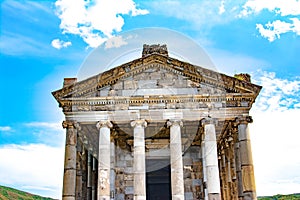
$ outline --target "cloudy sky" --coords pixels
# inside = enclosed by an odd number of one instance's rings
[[[264,87],[251,112],[254,122],[251,126],[251,132],[257,191],[258,195],[268,195],[300,192],[300,144],[299,118],[300,111],[300,0],[294,0],[195,0],[185,1],[181,0],[151,1],[125,0],[89,0],[27,1],[1,0],[0,75],[0,184],[55,198],[60,198],[62,181],[64,149],[64,131],[61,127],[63,116],[50,92],[62,88],[63,77],[76,77],[85,58],[97,47],[111,37],[136,28],[159,27],[171,29],[185,34],[205,49],[219,71],[231,75],[242,72],[251,73],[253,82]]]

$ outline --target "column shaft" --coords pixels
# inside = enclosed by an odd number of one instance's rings
[[[218,161],[217,148],[216,137],[215,128],[214,124],[209,123],[204,125],[204,135],[205,133],[204,140],[205,144],[204,145],[206,170],[207,176],[207,185],[208,199],[211,200],[217,200],[221,199],[220,190],[220,181],[219,176]]]
[[[171,172],[171,184],[172,196],[172,200],[184,200],[184,190],[183,171],[182,152],[181,131],[182,122],[180,121],[169,121],[167,126],[170,126],[170,142]]]
[[[253,200],[257,199],[256,194],[255,182],[254,177],[254,172],[252,156],[251,144],[250,139],[248,123],[248,120],[246,121],[243,120],[238,126],[239,152],[240,151],[241,172],[242,185],[243,191],[243,196],[244,200]]]
[[[145,139],[145,133],[144,129],[147,125],[147,122],[144,120],[136,120],[131,123],[132,128],[133,126],[134,128],[134,161],[133,165],[134,171],[134,200],[146,200],[146,175],[145,156],[145,142],[144,137]]]
[[[91,196],[92,200],[97,200],[97,188],[98,172],[98,166],[97,159],[94,157],[93,156],[92,163],[92,183]]]
[[[80,142],[78,142],[77,145],[77,150],[76,167],[76,199],[82,199],[83,195],[82,197],[82,148]]]
[[[98,191],[97,189],[98,195],[98,200],[110,200],[110,129],[112,125],[110,121],[102,121],[97,123],[97,127],[99,130],[99,143],[98,164]]]
[[[87,163],[87,198],[88,200],[92,199],[92,158],[93,160],[91,153],[87,151],[88,153],[87,158],[88,156]]]
[[[77,131],[75,127],[75,122],[68,121],[64,121],[63,123],[63,127],[66,128],[66,134],[65,155],[64,173],[63,182],[63,188],[62,199],[65,200],[75,200],[76,186],[76,159],[77,153],[76,149],[77,139]]]
[[[203,140],[201,143],[201,149],[202,163],[203,179],[203,183],[204,185],[203,190],[204,196],[204,200],[208,200],[207,189],[206,184],[207,186],[207,175],[206,170],[205,155],[205,144]]]

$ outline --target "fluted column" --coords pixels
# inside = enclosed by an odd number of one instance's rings
[[[220,190],[220,181],[219,177],[218,160],[217,148],[216,137],[215,126],[212,119],[205,119],[201,121],[204,126],[204,154],[206,173],[207,178],[207,182],[206,186],[207,186],[208,199],[211,200],[219,200],[221,199]]]
[[[98,187],[97,194],[98,192],[97,199],[100,200],[110,200],[110,128],[112,128],[112,124],[110,121],[106,120],[107,121],[101,121],[97,123],[97,127],[99,131],[99,143],[98,164]]]
[[[134,171],[134,200],[146,200],[146,176],[145,155],[145,132],[144,130],[147,125],[147,123],[145,120],[141,119],[142,120],[136,120],[131,122],[131,126],[134,127],[134,161],[133,165]]]
[[[242,117],[235,119],[238,124],[238,133],[239,149],[240,155],[241,173],[241,177],[243,193],[243,199],[246,200],[253,200],[257,199],[256,195],[256,191],[254,175],[254,170],[252,156],[251,142],[250,139],[248,123],[252,123],[252,119],[249,115],[248,117]]]
[[[184,190],[183,171],[182,152],[181,133],[182,121],[178,120],[171,120],[167,122],[167,124],[170,128],[170,150],[171,170],[171,184],[172,196],[172,200],[184,200]]]
[[[74,121],[64,121],[62,124],[63,128],[66,128],[66,133],[65,154],[64,172],[63,183],[63,188],[62,199],[65,200],[75,200],[76,190],[76,161],[77,153],[76,149],[77,141],[77,128],[79,128]]]

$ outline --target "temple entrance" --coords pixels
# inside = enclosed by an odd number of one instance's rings
[[[146,184],[147,200],[171,200],[171,178],[170,173],[171,175],[170,164],[170,160],[147,160],[146,162],[147,170],[148,168],[146,175]],[[162,167],[157,167],[160,166]]]

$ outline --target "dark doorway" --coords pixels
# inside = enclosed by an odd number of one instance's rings
[[[146,165],[148,169],[146,175],[146,186],[147,200],[171,200],[171,182],[170,171],[171,173],[170,166],[170,161],[168,160],[163,160],[165,161],[159,160],[146,160]],[[149,166],[157,165],[161,167],[159,167],[152,169]],[[157,163],[166,163],[168,164],[161,165]]]

